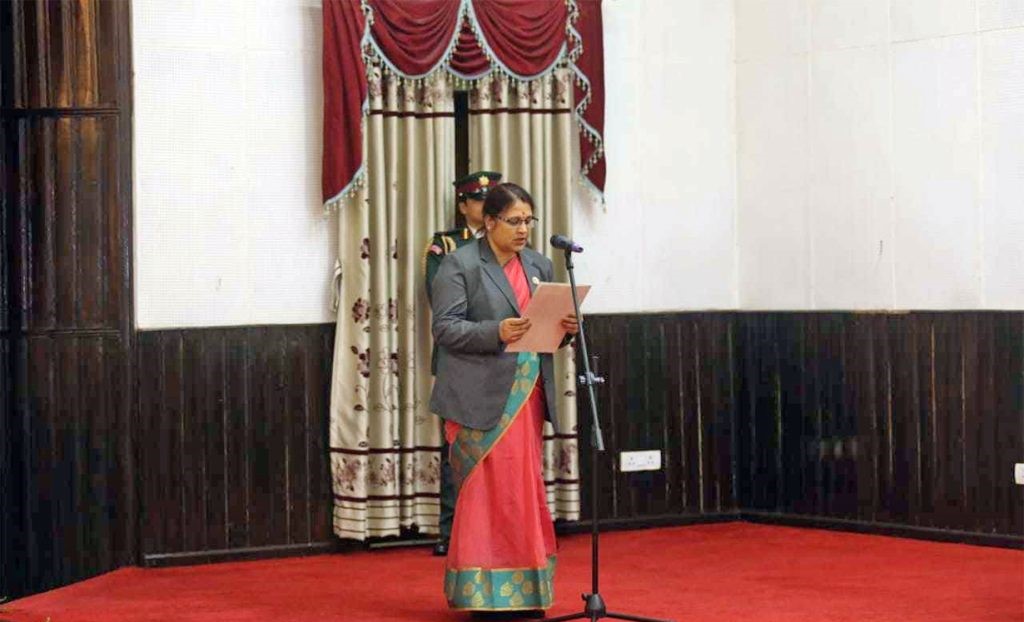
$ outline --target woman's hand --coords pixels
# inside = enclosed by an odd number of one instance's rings
[[[527,331],[530,327],[530,320],[526,318],[508,318],[501,321],[499,325],[499,336],[502,342],[509,344],[519,340]]]
[[[570,313],[562,318],[561,323],[562,328],[569,334],[575,336],[579,330],[579,321],[577,317],[574,313]]]

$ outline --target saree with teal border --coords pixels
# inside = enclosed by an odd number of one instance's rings
[[[555,536],[543,482],[541,447],[545,408],[544,389],[540,376],[540,359],[536,353],[519,353],[516,373],[500,422],[490,430],[469,429],[448,421],[446,429],[451,448],[450,461],[459,492],[446,566],[444,589],[449,607],[453,609],[491,611],[548,609],[553,601],[553,580],[555,565]],[[530,290],[518,258],[507,263],[504,269],[522,309],[529,302]]]

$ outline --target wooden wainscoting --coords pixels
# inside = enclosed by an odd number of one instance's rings
[[[739,461],[740,501],[746,517],[934,538],[1018,546],[1024,543],[1024,487],[1013,485],[1012,464],[1024,459],[1024,312],[963,312],[892,314],[818,313],[753,313],[740,315],[737,360],[742,361],[740,396],[736,416],[742,439]]]
[[[142,555],[146,565],[165,564],[329,550],[332,546],[328,430],[329,389],[334,337],[333,324],[146,331],[138,334],[138,397]]]
[[[592,494],[598,494],[598,515],[604,524],[624,527],[657,524],[673,524],[738,517],[736,459],[739,441],[733,416],[739,386],[734,351],[737,317],[730,313],[652,314],[586,316],[590,355],[598,355],[598,371],[607,381],[597,389],[598,408],[607,451],[598,460],[599,491],[591,490],[590,410],[585,390],[578,391],[583,519],[592,518]],[[616,463],[619,452],[629,450],[661,450],[664,468],[659,473],[621,474]]]

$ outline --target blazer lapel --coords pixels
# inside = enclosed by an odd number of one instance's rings
[[[514,310],[518,316],[520,311],[514,294],[502,267],[498,262],[486,238],[483,238],[478,241],[484,271]]]
[[[526,260],[522,254],[520,254],[529,285],[532,296],[537,286],[542,280],[540,270],[532,261]]]

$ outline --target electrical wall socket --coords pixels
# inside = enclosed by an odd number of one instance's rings
[[[1024,485],[1024,463],[1015,463],[1014,474],[1015,483],[1019,485]]]
[[[656,471],[661,469],[661,450],[645,450],[643,451],[626,451],[620,452],[620,472]]]

